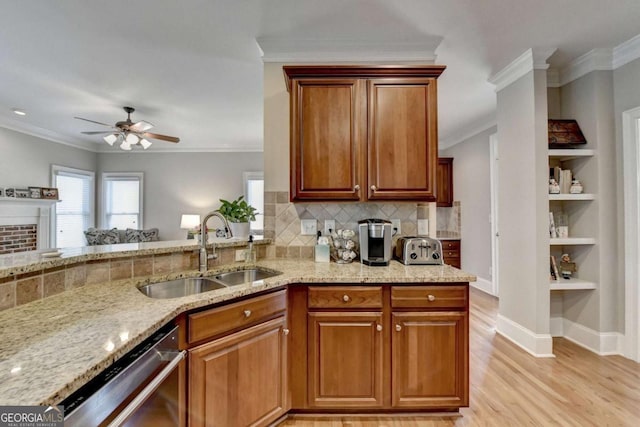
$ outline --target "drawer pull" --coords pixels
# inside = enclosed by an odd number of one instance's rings
[[[398,332],[402,330],[402,326],[400,324],[396,324],[395,328]]]
[[[360,189],[360,187],[357,183],[354,187],[354,191],[359,191]]]
[[[250,317],[252,313],[251,310],[244,310],[244,315],[247,319],[248,318]]]
[[[346,293],[342,298],[344,302],[349,302],[351,299]]]
[[[378,324],[376,326],[376,330],[379,332],[383,330],[383,329],[382,325]]]
[[[285,336],[289,334],[290,330],[286,328],[285,327],[282,331]]]
[[[436,297],[434,295],[430,294],[427,297],[428,301],[432,301],[431,302],[435,301]]]
[[[371,185],[370,189],[374,192],[378,189],[377,188],[375,185]]]

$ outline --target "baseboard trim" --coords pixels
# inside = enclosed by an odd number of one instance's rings
[[[623,344],[624,338],[623,334],[616,332],[599,332],[567,319],[563,317],[563,331],[562,336],[566,339],[576,344],[601,356],[614,355],[623,355]]]
[[[493,286],[492,282],[486,279],[479,277],[476,278],[478,279],[474,282],[469,282],[470,286],[471,286],[493,296],[497,296],[493,293]]]
[[[537,334],[508,318],[498,313],[496,327],[496,332],[512,342],[524,350],[536,357],[555,357],[552,352],[553,345],[551,335],[549,334]]]

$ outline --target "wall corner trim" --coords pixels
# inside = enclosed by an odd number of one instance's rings
[[[496,331],[501,335],[532,355],[536,357],[556,357],[552,352],[553,344],[551,334],[537,334],[508,318],[498,313],[496,327]]]
[[[496,86],[495,91],[498,92],[524,76],[530,71],[534,70],[546,70],[549,66],[546,61],[556,50],[556,48],[529,48],[522,54],[508,65],[489,78],[488,81]]]

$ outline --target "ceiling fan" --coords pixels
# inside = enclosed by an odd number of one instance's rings
[[[118,121],[115,125],[111,125],[104,123],[79,117],[73,118],[110,127],[112,130],[104,131],[86,131],[80,133],[88,135],[104,135],[103,140],[112,146],[118,141],[121,142],[120,147],[123,150],[128,151],[132,150],[132,145],[141,145],[145,150],[153,144],[147,139],[156,139],[174,143],[178,143],[180,139],[176,137],[146,132],[154,126],[148,122],[143,120],[135,123],[130,119],[130,115],[136,110],[132,107],[122,107],[127,114],[127,119],[124,121]]]

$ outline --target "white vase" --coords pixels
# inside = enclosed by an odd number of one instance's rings
[[[248,238],[250,230],[250,223],[246,222],[238,223],[230,222],[229,224],[233,238]]]

